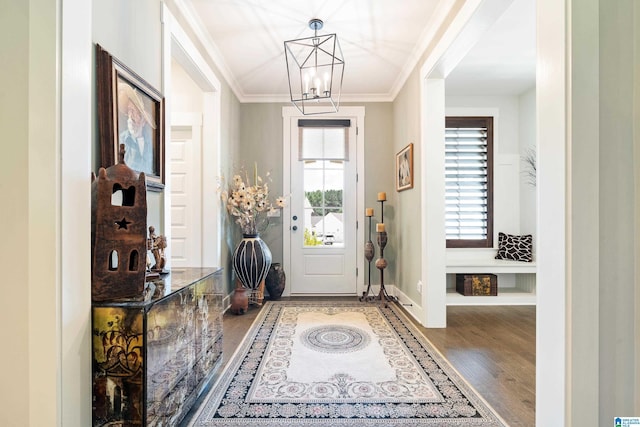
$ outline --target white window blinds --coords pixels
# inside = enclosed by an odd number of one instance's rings
[[[492,169],[492,151],[493,129],[491,117],[448,117],[446,121],[445,140],[445,183],[446,213],[445,220],[447,247],[492,247],[492,241]]]
[[[299,142],[299,160],[348,160],[348,129],[350,126],[350,120],[311,120],[300,119],[298,123],[300,135]]]
[[[320,159],[329,160],[348,160],[348,134],[345,128],[316,128],[309,127],[305,128],[300,128],[301,136],[299,146],[299,160],[316,160]]]

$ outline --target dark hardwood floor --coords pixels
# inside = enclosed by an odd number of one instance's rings
[[[535,425],[535,306],[450,306],[447,312],[447,328],[433,329],[419,328],[441,353],[448,359],[451,364],[502,417],[511,427],[530,427]],[[252,306],[246,314],[240,316],[226,313],[223,322],[224,328],[223,343],[224,365],[230,359],[259,312],[260,308]],[[292,298],[291,300],[302,300],[304,298]]]
[[[531,427],[535,425],[535,306],[449,306],[447,312],[447,328],[439,329],[430,329],[420,328],[425,335],[453,366],[500,415],[512,427]]]

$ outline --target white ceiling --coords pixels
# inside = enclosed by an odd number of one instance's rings
[[[446,94],[451,95],[518,95],[532,88],[535,84],[536,54],[536,43],[535,0],[515,0],[478,41],[451,73],[447,77],[445,81]]]
[[[241,102],[283,101],[288,99],[287,75],[284,54],[284,41],[314,35],[308,24],[309,19],[318,18],[324,20],[324,27],[318,34],[337,34],[345,60],[345,67],[342,99],[364,101],[392,101],[429,44],[433,41],[438,29],[456,2],[449,0],[183,0],[194,22],[202,28],[209,48],[224,76]],[[501,92],[495,94],[520,93],[534,85],[535,72],[534,18],[534,0],[514,0],[512,5],[478,42],[447,80],[447,90],[457,94],[477,94],[478,90],[493,88]]]

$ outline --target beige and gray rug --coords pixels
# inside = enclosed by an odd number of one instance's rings
[[[506,425],[479,395],[470,387],[397,307],[355,302],[326,303],[277,301],[266,303],[238,349],[212,387],[200,408],[192,418],[188,426],[260,426],[264,427],[313,426],[319,427],[394,426],[502,426]]]

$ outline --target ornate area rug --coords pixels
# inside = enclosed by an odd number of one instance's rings
[[[460,376],[399,309],[392,305],[387,308],[374,304],[341,302],[335,303],[268,301],[264,306],[236,352],[211,389],[188,426],[261,426],[265,427],[314,426],[348,427],[361,426],[501,426],[506,425],[488,405]]]

